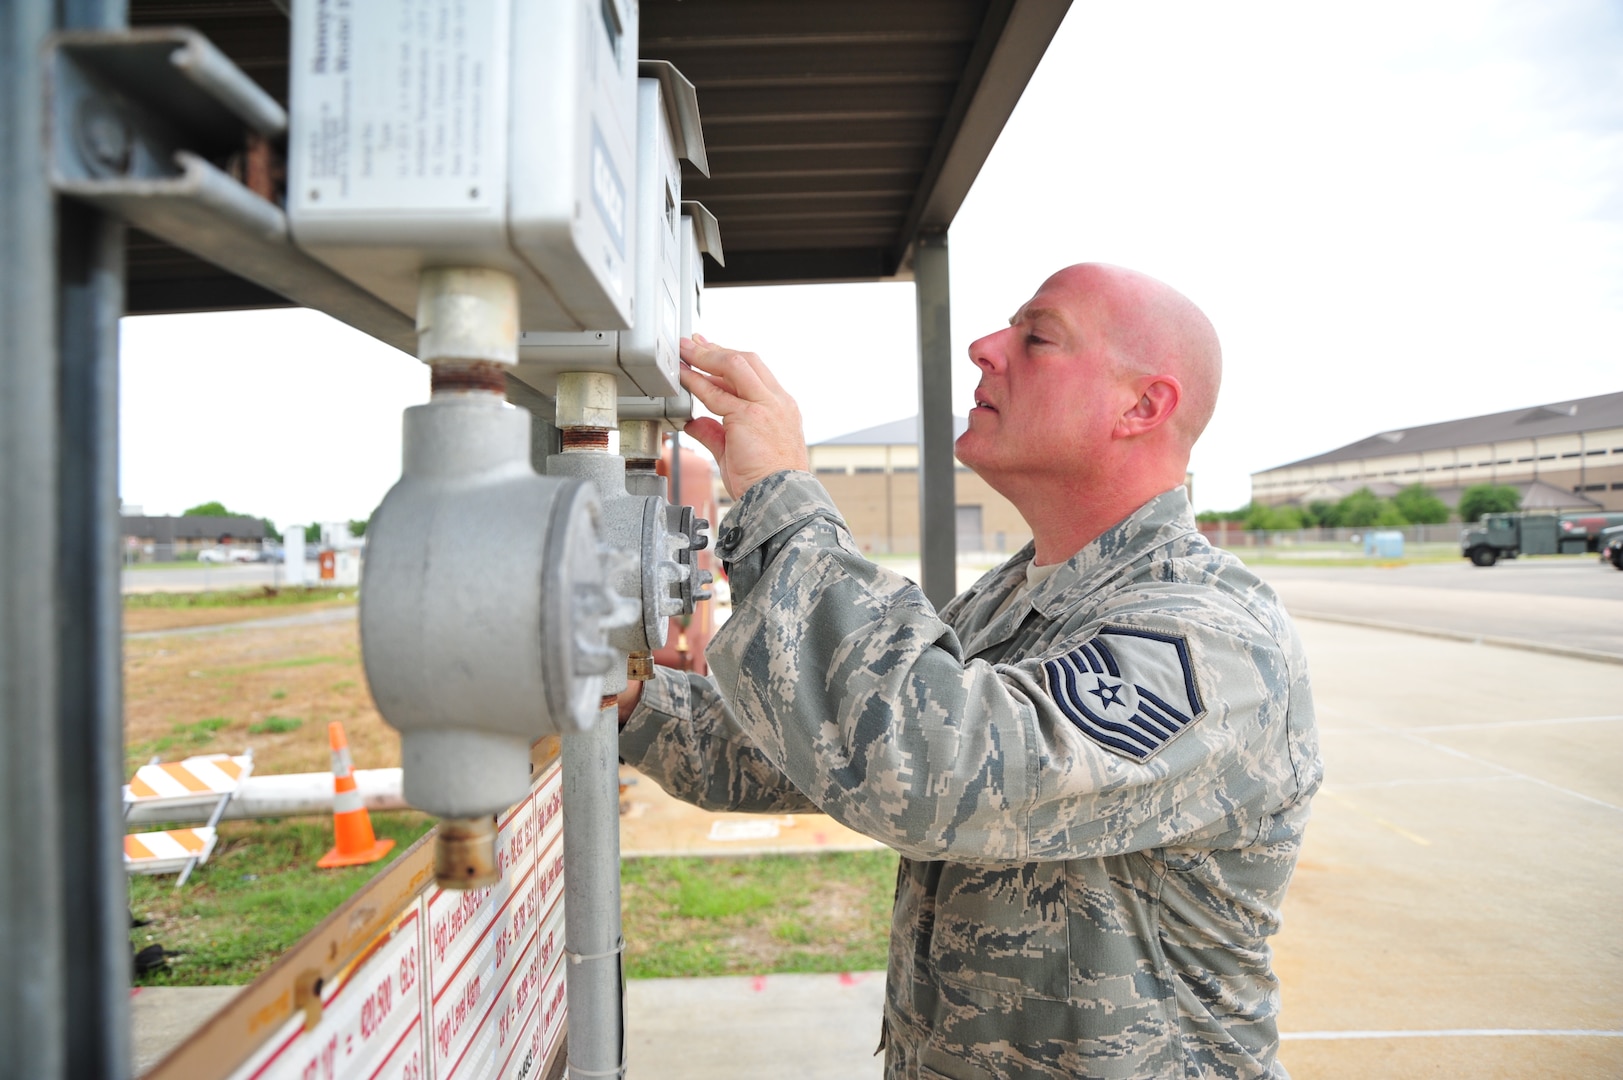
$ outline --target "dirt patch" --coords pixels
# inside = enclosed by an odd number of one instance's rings
[[[256,771],[270,773],[322,771],[330,768],[327,723],[334,720],[343,722],[357,768],[396,767],[400,762],[399,736],[385,725],[372,703],[361,664],[358,623],[348,621],[307,626],[225,630],[218,634],[181,635],[126,642],[124,650],[126,775],[155,755],[170,761],[198,753],[255,751]],[[220,623],[277,614],[254,608],[232,620],[219,617],[245,609],[217,608],[198,613],[184,609],[142,613],[175,616],[205,614]]]

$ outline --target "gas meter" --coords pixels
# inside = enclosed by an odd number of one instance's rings
[[[416,313],[419,271],[432,266],[476,266],[506,271],[519,282],[522,328],[542,330],[620,329],[631,325],[637,205],[632,197],[637,99],[637,5],[631,0],[294,0],[292,24],[291,97],[287,210],[293,239],[301,248],[404,313]]]
[[[643,61],[637,88],[637,167],[634,197],[634,303],[630,328],[617,331],[605,323],[586,333],[556,333],[526,323],[520,342],[517,377],[548,396],[555,394],[557,372],[595,371],[616,375],[620,396],[659,397],[679,395],[677,346],[681,331],[683,238],[680,161],[687,160],[702,172],[708,172],[694,88],[671,64],[661,61]]]

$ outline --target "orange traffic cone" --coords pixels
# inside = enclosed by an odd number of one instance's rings
[[[334,780],[334,822],[336,846],[318,861],[317,867],[328,868],[368,864],[382,859],[395,845],[394,839],[377,839],[353,776],[352,762],[345,734],[340,722],[329,722],[329,732]]]

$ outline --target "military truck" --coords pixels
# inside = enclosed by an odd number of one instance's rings
[[[1581,553],[1590,550],[1587,531],[1578,533],[1562,528],[1563,519],[1593,515],[1560,515],[1553,513],[1492,513],[1483,515],[1479,522],[1461,530],[1462,555],[1478,566],[1492,566],[1501,558],[1512,559],[1522,555]]]

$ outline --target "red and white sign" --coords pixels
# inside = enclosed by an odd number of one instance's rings
[[[458,892],[429,887],[359,959],[324,989],[321,1022],[306,1033],[303,1013],[292,1016],[230,1080],[533,1080],[559,1040],[567,1011],[564,990],[561,809],[561,773],[556,762],[528,797],[501,817],[496,852],[501,879],[494,887]]]
[[[305,1032],[303,1013],[295,1015],[233,1076],[233,1080],[336,1080],[341,1077],[391,1078],[395,1080],[425,1080],[423,1033],[423,995],[420,987],[422,950],[420,905],[414,903],[372,950],[323,990],[323,1012],[319,1024]]]

